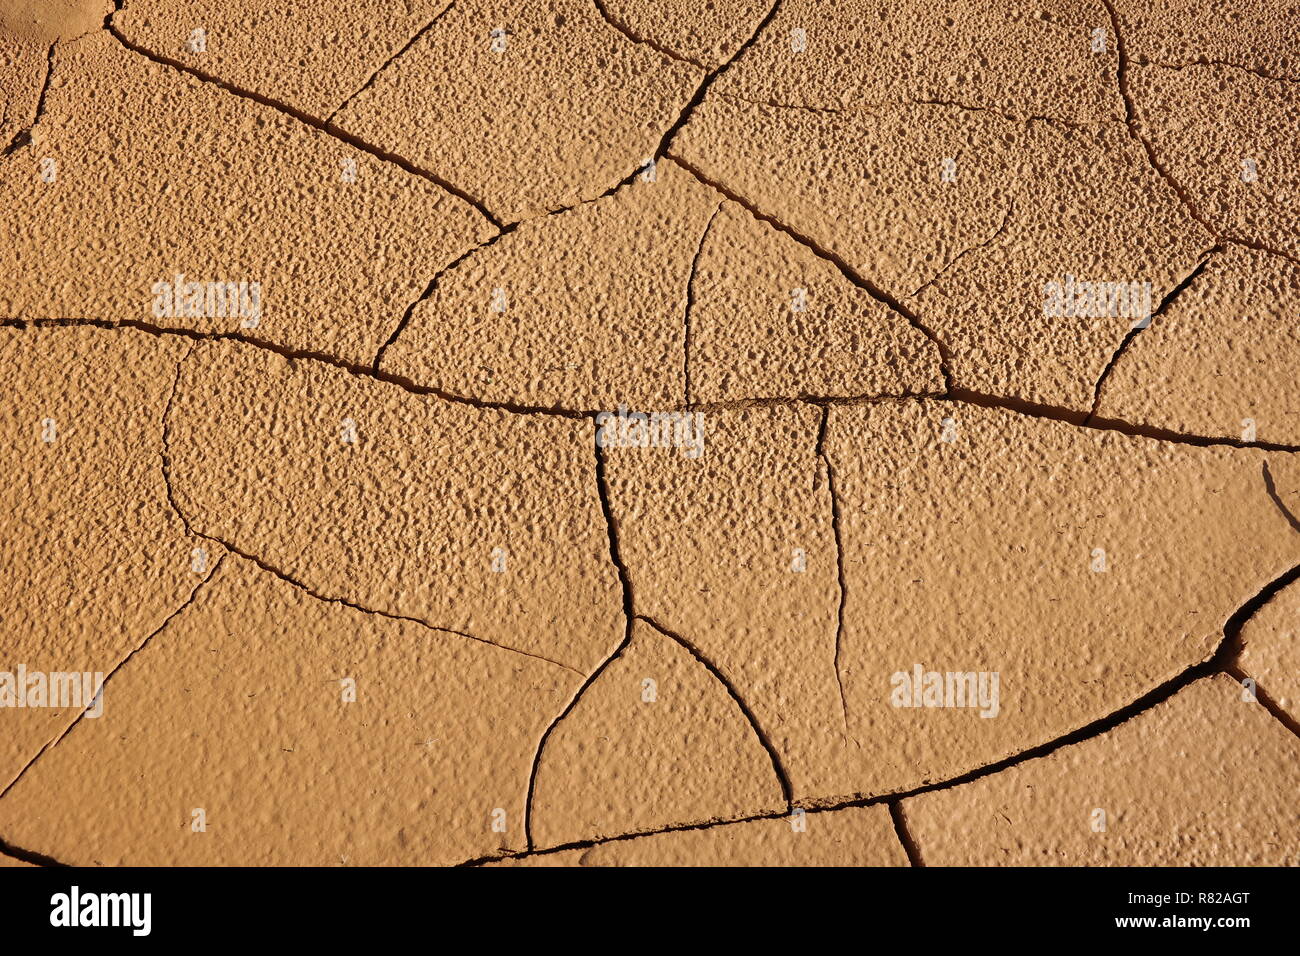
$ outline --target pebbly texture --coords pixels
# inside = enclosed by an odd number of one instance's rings
[[[594,198],[637,170],[657,149],[661,136],[687,104],[705,71],[628,40],[603,20],[593,3],[568,0],[553,3],[471,0],[456,5],[335,117],[337,126],[370,142],[384,142],[394,152],[457,183],[504,221],[516,221]]]
[[[904,318],[854,285],[833,263],[818,256],[776,228],[757,219],[735,202],[725,202],[711,223],[702,244],[691,286],[687,366],[691,387],[688,401],[707,403],[774,397],[823,396],[835,397],[894,396],[940,391],[943,387],[940,353],[934,343]]]
[[[703,15],[691,0],[596,0],[597,9],[611,25],[632,39],[709,69],[715,69],[731,61],[763,22],[772,5],[771,0],[711,0]]]
[[[1213,63],[1176,68],[1143,66],[1132,69],[1130,83],[1135,108],[1136,126],[1188,203],[1215,231],[1229,237],[1271,247],[1295,259],[1300,258],[1300,171],[1300,148],[1293,133],[1300,115],[1300,88],[1295,81],[1281,81],[1233,67]]]
[[[233,3],[228,0],[132,0],[112,18],[113,27],[135,45],[243,89],[251,90],[316,118],[325,120],[368,84],[368,80],[452,5],[448,0],[405,0],[397,4],[380,0],[365,0],[342,7],[309,0],[288,0],[269,5],[252,0]]]
[[[1278,864],[1299,860],[1295,611],[1300,589],[1300,435],[1294,389],[1300,21],[1292,1],[995,0],[889,5],[788,0],[364,0],[348,7],[244,0],[0,0],[0,448],[0,865],[902,866],[910,864]]]
[[[29,672],[89,674],[92,679],[67,686],[45,707],[8,705],[0,711],[0,791],[10,784],[46,744],[61,734],[87,706],[105,676],[187,602],[224,552],[220,546],[189,534],[169,503],[163,471],[163,418],[186,343],[127,330],[111,335],[100,330],[68,328],[35,330],[0,329],[0,361],[7,400],[0,415],[5,480],[0,488],[6,531],[0,538],[0,622],[4,635],[0,669],[15,680],[21,666]]]
[[[1156,5],[1130,0],[1112,0],[1130,58],[1139,63],[1154,63],[1175,67],[1204,62],[1231,63],[1252,71],[1281,77],[1300,78],[1300,27],[1294,5],[1289,2],[1277,3],[1266,0],[1246,0],[1226,6],[1207,0],[1174,0]]]
[[[1122,118],[1122,106],[1113,80],[1119,57],[1104,5],[1086,0],[1050,0],[1033,4],[1012,0],[959,0],[955,3],[884,6],[856,0],[828,5],[812,0],[782,2],[770,26],[717,85],[718,92],[750,101],[819,109],[842,109],[921,102],[945,102],[1027,118],[1043,116],[1060,122],[1091,123]],[[1093,30],[1105,30],[1101,49],[1094,49]]]
[[[209,333],[240,334],[295,350],[321,352],[368,365],[407,304],[417,298],[429,275],[487,237],[487,223],[467,205],[430,183],[276,112],[149,60],[101,33],[58,47],[42,119],[32,130],[33,144],[0,164],[0,215],[15,223],[12,242],[0,246],[0,311],[7,317],[130,320]],[[174,285],[259,282],[259,303],[254,309],[250,285],[243,301],[218,296],[176,300]],[[53,182],[44,181],[33,170],[45,156],[57,161]],[[356,163],[356,182],[343,182],[344,162]],[[82,108],[86,96],[97,105],[93,112]]]
[[[637,408],[671,407],[685,401],[684,363],[688,288],[701,239],[722,198],[668,161],[656,164],[653,181],[637,180],[610,195],[559,214],[528,222],[437,278],[432,295],[413,309],[410,322],[384,354],[381,368],[420,384],[483,400],[551,408],[614,408],[620,401]]]
[[[954,386],[1084,412],[1090,408],[1094,383],[1135,319],[1086,308],[1076,316],[1047,316],[1048,284],[1072,277],[1082,282],[1149,283],[1152,308],[1182,280],[1213,243],[1121,126],[1071,129],[1044,123],[1019,123],[993,114],[941,105],[911,105],[828,112],[754,105],[711,94],[672,145],[670,154],[764,215],[774,217],[855,274],[861,284],[905,303],[950,353]]]
[[[1292,864],[1299,831],[1293,802],[1300,778],[1295,739],[1257,705],[1243,700],[1241,688],[1223,675],[1198,680],[1168,700],[1101,736],[952,790],[921,795],[903,803],[908,825],[922,846],[926,865],[1274,866]]]
[[[367,609],[411,618],[563,664],[584,674],[609,653],[622,631],[615,578],[596,490],[591,430],[587,423],[482,410],[408,394],[395,387],[315,363],[294,364],[270,353],[232,343],[204,343],[183,366],[168,426],[176,504],[196,532],[224,542],[327,598],[350,600]]]
[[[0,91],[0,150],[16,150],[25,142],[36,119],[41,96],[49,70],[49,47],[29,38],[0,31],[0,66],[4,70],[5,82]]]

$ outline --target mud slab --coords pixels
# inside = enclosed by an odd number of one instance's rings
[[[365,0],[342,7],[301,0],[0,0],[0,386],[0,516],[0,865],[533,866],[1282,865],[1300,860],[1300,405],[1293,382],[1300,349],[1300,22],[1285,2],[990,0],[898,5],[802,0]]]

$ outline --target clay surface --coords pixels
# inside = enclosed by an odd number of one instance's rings
[[[107,675],[186,603],[223,553],[221,545],[190,535],[169,504],[162,466],[162,421],[179,363],[190,344],[127,330],[112,335],[94,328],[23,329],[0,329],[0,352],[8,396],[2,415],[5,483],[2,492],[6,534],[0,537],[0,560],[8,572],[0,577],[0,615],[5,633],[4,670],[15,680],[19,665],[35,673],[68,672],[93,675],[89,689],[93,696]],[[6,732],[0,738],[0,786],[6,786],[92,702],[72,695],[70,687],[54,706],[0,709]]]
[[[62,742],[11,790],[0,809],[0,825],[20,846],[45,845],[53,856],[76,864],[195,865],[372,865],[382,863],[451,863],[501,850],[520,849],[527,774],[536,738],[579,678],[557,667],[461,637],[319,600],[232,555],[171,626],[130,661],[106,688],[103,717],[82,719]],[[130,774],[131,787],[115,785],[120,773]],[[506,829],[493,832],[494,813]]]
[[[1270,698],[1296,722],[1300,722],[1300,629],[1297,625],[1300,613],[1300,588],[1293,584],[1280,592],[1246,623],[1241,636],[1242,643],[1240,669],[1257,681],[1256,691]]]
[[[1294,396],[1300,281],[1300,20],[1290,1],[968,0],[887,5],[803,0],[366,0],[346,6],[247,0],[0,0],[0,456],[0,865],[534,866],[1279,865],[1300,861],[1295,795],[1300,791],[1300,406]]]
[[[538,3],[469,0],[456,3],[440,21],[383,71],[335,117],[337,126],[455,180],[503,221],[514,221],[598,196],[654,156],[663,133],[690,100],[705,70],[628,40],[602,18],[594,4],[578,0]]]
[[[546,853],[505,860],[492,865],[523,866],[907,866],[907,858],[893,830],[888,812],[882,805],[721,825],[698,829],[686,829],[598,844],[589,848]]]
[[[1168,865],[1294,865],[1293,850],[1298,833],[1293,796],[1300,783],[1300,770],[1294,758],[1296,739],[1256,704],[1242,699],[1241,688],[1224,675],[1199,680],[1150,711],[1114,728],[1110,733],[969,784],[904,801],[904,813],[929,865]],[[1236,775],[1223,770],[1248,763],[1256,773]]]
[[[347,361],[368,364],[432,274],[489,235],[482,216],[432,183],[271,110],[123,48],[111,35],[100,32],[57,48],[41,120],[30,133],[34,142],[0,163],[0,203],[14,239],[0,247],[0,306],[6,317],[132,320],[212,334],[241,334],[297,351],[325,352]],[[208,297],[208,284],[233,283],[241,296]],[[41,177],[44,159],[54,160],[53,182]],[[350,161],[355,167],[355,183],[343,179]],[[303,234],[307,221],[319,240]]]
[[[1294,317],[1300,309],[1300,266],[1272,253],[1233,246],[1213,254],[1168,311],[1135,335],[1116,360],[1101,389],[1096,415],[1179,433],[1300,446],[1300,408],[1289,385],[1288,365],[1277,358],[1297,354],[1300,344]]]

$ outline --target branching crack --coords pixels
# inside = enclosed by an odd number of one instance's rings
[[[1164,702],[1195,681],[1220,673],[1236,678],[1235,659],[1239,651],[1241,629],[1252,616],[1277,593],[1300,578],[1299,564],[1271,581],[1229,617],[1223,629],[1224,636],[1217,649],[1205,660],[1189,667],[1118,710],[1049,741],[949,779],[921,785],[904,791],[860,796],[806,808],[806,812],[821,813],[859,807],[896,804],[922,794],[952,789],[1103,735]],[[785,812],[769,812],[728,819],[663,827],[655,830],[631,832],[601,839],[577,841],[538,850],[530,843],[528,852],[510,852],[463,861],[460,866],[475,866],[494,861],[555,853],[626,841],[657,834],[711,829],[718,826],[784,818]],[[918,853],[914,860],[909,852],[913,865],[922,865]]]
[[[22,329],[33,328],[69,328],[92,327],[107,330],[127,328],[162,337],[177,336],[198,342],[211,341],[229,341],[270,352],[288,360],[320,362],[353,375],[391,385],[413,395],[426,396],[482,410],[524,415],[546,415],[574,419],[588,418],[592,415],[590,411],[486,401],[451,393],[435,387],[423,385],[392,373],[375,371],[372,364],[359,365],[327,353],[295,349],[239,332],[200,332],[185,328],[160,326],[134,319],[108,320],[87,318],[21,319],[0,319],[0,328]]]
[[[840,256],[821,246],[812,239],[758,209],[754,204],[724,185],[708,178],[696,166],[669,152],[668,157],[688,171],[701,182],[742,206],[757,219],[770,225],[792,238],[819,258],[833,265],[852,284],[905,319],[934,345],[947,392],[952,390],[951,365],[947,349],[939,339],[908,306],[869,280]]]
[[[733,64],[756,42],[758,38],[776,16],[782,0],[775,0],[772,6],[746,41],[740,45],[732,56],[706,75],[676,120],[665,132],[655,153],[656,158],[667,156],[673,140],[689,120],[702,101],[715,80]]]
[[[1187,193],[1157,158],[1153,145],[1138,132],[1136,124],[1136,109],[1128,83],[1127,73],[1129,64],[1124,37],[1120,28],[1120,20],[1112,0],[1102,0],[1110,19],[1117,49],[1117,85],[1125,110],[1125,125],[1130,135],[1145,151],[1150,165],[1166,182],[1189,213],[1211,236],[1217,236],[1218,232],[1200,212]]]
[[[593,0],[596,10],[608,25],[632,42],[647,46],[663,56],[707,71],[707,67],[704,63],[670,49],[655,41],[637,34],[629,27],[611,15],[607,9],[603,0]]]
[[[191,522],[177,504],[171,480],[170,419],[176,388],[174,383],[172,395],[169,399],[163,422],[163,471],[168,500],[184,525],[187,534],[208,540],[241,557],[318,601],[337,604],[365,614],[417,624],[431,630],[460,637],[579,673],[575,668],[556,660],[461,631],[436,625],[419,618],[366,607],[342,597],[332,597],[323,595],[257,556],[238,547],[232,543],[212,534],[194,529]],[[178,365],[176,383],[179,381],[183,358]]]
[[[528,851],[536,850],[533,828],[533,813],[537,775],[546,744],[552,734],[574,708],[587,690],[598,678],[630,645],[634,618],[634,608],[630,575],[621,555],[609,490],[604,458],[599,440],[599,424],[593,435],[595,484],[608,534],[611,563],[615,568],[620,585],[625,623],[623,638],[607,657],[597,665],[576,690],[569,702],[551,722],[541,736],[531,765],[525,803],[525,838]]]
[[[382,149],[301,110],[260,93],[245,89],[195,68],[183,62],[147,49],[128,39],[117,26],[109,22],[106,28],[125,48],[157,64],[174,69],[240,97],[276,111],[308,126],[313,129],[428,181],[470,205],[494,227],[501,229],[504,225],[486,206],[483,202],[456,185],[394,153]]]
[[[380,74],[404,54],[430,30],[447,13],[456,5],[453,0],[426,24],[403,45],[380,65],[356,91],[344,99],[342,103],[325,119],[324,124],[328,126],[332,125],[334,120],[352,101],[370,88]]]
[[[1158,318],[1164,315],[1176,300],[1195,280],[1204,271],[1212,257],[1223,249],[1217,245],[1203,252],[1196,266],[1169,291],[1145,322],[1132,326],[1125,335],[1095,383],[1092,405],[1084,424],[1094,420],[1099,407],[1104,384],[1120,359],[1136,336]]]
[[[1096,418],[1085,422],[1087,412],[1028,401],[1012,396],[997,396],[954,387],[943,392],[899,395],[823,396],[808,394],[762,397],[723,402],[695,404],[691,411],[722,411],[738,408],[792,406],[799,403],[820,405],[865,405],[899,401],[929,400],[950,401],[1007,410],[1030,417],[1194,447],[1223,446],[1285,452],[1300,452],[1300,445],[1186,434],[1115,419]],[[188,329],[159,327],[137,320],[82,319],[0,319],[0,329],[96,327],[108,330],[128,328],[159,336],[177,336],[196,341],[231,341],[268,351],[294,361],[317,361],[357,376],[397,387],[412,395],[426,396],[486,411],[495,411],[509,414],[555,416],[574,420],[591,418],[601,411],[486,401],[451,393],[386,372],[376,374],[372,367],[353,364],[332,355],[310,351],[295,350],[239,333],[203,333]]]
[[[668,629],[646,615],[637,615],[638,619],[649,625],[662,635],[678,644],[709,672],[726,691],[742,713],[769,758],[780,788],[787,813],[793,809],[793,796],[791,783],[776,748],[753,712],[724,673],[696,647],[680,635]]]

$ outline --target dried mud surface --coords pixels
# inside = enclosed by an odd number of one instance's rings
[[[592,866],[1297,865],[1300,851],[1300,404],[1292,381],[1300,346],[1300,18],[1285,2],[1140,4],[1123,0],[881,5],[796,0],[449,0],[326,4],[212,0],[0,1],[0,353],[4,531],[0,544],[0,865],[385,865]]]

